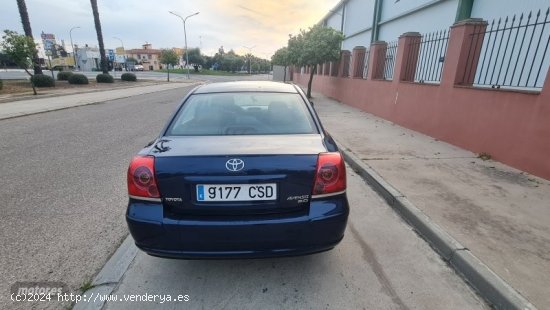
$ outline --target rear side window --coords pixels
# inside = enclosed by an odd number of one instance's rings
[[[289,134],[308,134],[319,133],[310,113],[300,95],[287,93],[262,93],[244,92],[237,93],[194,94],[184,104],[167,130],[166,135],[179,136],[224,135],[266,135]]]

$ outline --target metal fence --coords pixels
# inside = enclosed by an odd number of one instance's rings
[[[541,10],[535,13],[521,14],[518,19],[516,15],[511,18],[493,20],[487,28],[476,31],[471,35],[472,39],[473,50],[478,49],[474,45],[483,38],[483,43],[474,79],[474,85],[487,86],[494,88],[506,87],[513,88],[525,88],[532,89],[542,88],[544,81],[544,76],[550,64],[550,57],[548,57],[550,38],[549,16],[550,12],[550,6],[544,14]],[[474,61],[474,53],[468,56],[468,61]],[[473,72],[465,72],[464,76],[471,76]]]
[[[407,55],[407,67],[405,68],[407,75],[412,75],[414,69],[414,81],[421,83],[438,83],[441,81],[442,71],[449,40],[450,30],[447,29],[423,35],[421,39],[411,44],[409,50],[409,55]],[[414,57],[418,57],[415,62]],[[416,62],[416,68],[414,65]]]
[[[394,69],[395,65],[398,42],[399,41],[395,41],[388,43],[385,49],[385,58],[382,59],[383,62],[384,60],[383,71],[379,76],[386,80],[392,80],[393,78]]]

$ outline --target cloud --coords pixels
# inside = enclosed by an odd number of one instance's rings
[[[206,54],[213,54],[222,44],[226,50],[233,49],[240,53],[248,52],[243,46],[255,46],[253,53],[261,57],[268,57],[277,49],[286,45],[289,35],[316,24],[339,0],[260,0],[256,1],[242,0],[221,0],[185,1],[155,0],[154,2],[142,0],[127,1],[121,0],[98,0],[99,10],[105,44],[108,49],[119,46],[120,42],[112,37],[118,37],[122,39],[126,48],[138,48],[147,41],[157,48],[184,47],[183,26],[180,19],[167,13],[174,10],[184,16],[197,12],[201,13],[189,19],[186,24],[188,45],[201,47]],[[64,39],[67,44],[69,40],[69,30],[74,26],[81,26],[72,32],[74,44],[97,46],[97,39],[89,1],[59,0],[26,0],[34,36],[39,39],[40,32],[54,33],[58,39]],[[0,15],[2,22],[2,30],[6,28],[22,32],[16,1],[4,1]]]

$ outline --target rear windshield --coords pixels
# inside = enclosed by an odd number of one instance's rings
[[[310,113],[300,95],[287,93],[262,93],[244,92],[237,93],[194,94],[184,104],[167,130],[166,135],[179,136],[222,135],[265,135],[288,134],[308,134],[319,133]]]

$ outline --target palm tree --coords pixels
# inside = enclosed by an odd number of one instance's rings
[[[101,27],[98,9],[97,2],[97,0],[90,0],[93,12],[95,25],[99,46],[101,60],[100,63],[101,69],[104,74],[108,74],[107,62],[106,57]]]
[[[34,41],[28,13],[25,1],[23,0],[17,0],[17,3],[25,35],[30,38]],[[39,64],[39,60],[38,55],[36,50],[33,56],[33,60],[34,74],[42,74],[42,70]]]

